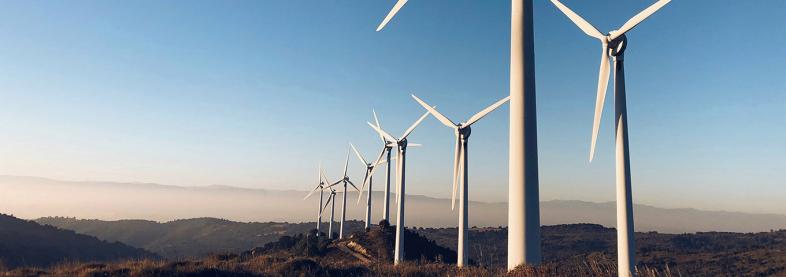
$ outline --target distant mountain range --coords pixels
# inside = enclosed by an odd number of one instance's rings
[[[0,176],[0,211],[29,219],[51,216],[59,216],[108,220],[131,219],[143,219],[157,221],[170,221],[178,219],[210,217],[245,222],[311,222],[315,220],[319,194],[303,202],[306,191],[252,189],[223,186],[197,187],[183,187],[141,183],[83,182],[68,182],[32,177]],[[636,230],[641,232],[652,231],[675,233],[708,231],[755,232],[786,228],[786,216],[773,214],[756,214],[736,212],[706,211],[691,209],[666,209],[643,205],[634,205]],[[615,227],[615,206],[613,202],[601,203],[567,200],[541,202],[541,220],[543,225],[579,223],[594,223],[609,227]],[[458,212],[450,210],[450,200],[416,195],[407,195],[408,226],[433,227],[451,227],[457,224]],[[470,202],[470,226],[505,226],[507,219],[507,204],[503,203]],[[357,193],[349,193],[347,218],[361,220],[364,215],[364,209],[356,204]],[[378,222],[381,212],[382,192],[373,192],[374,209],[373,220]],[[395,219],[395,210],[391,209],[391,216]],[[337,206],[337,216],[341,213]]]
[[[157,255],[139,248],[134,248],[118,242],[107,242],[94,237],[50,226],[41,225],[35,222],[20,219],[0,213],[0,262],[3,266],[12,268],[22,266],[44,267],[65,262],[76,262],[113,261],[144,258],[157,258]]]

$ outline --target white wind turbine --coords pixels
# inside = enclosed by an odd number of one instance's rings
[[[533,24],[533,0],[511,0],[510,85],[509,187],[508,214],[508,269],[511,270],[522,264],[541,264],[541,247],[538,172],[536,109]],[[378,32],[384,28],[408,0],[399,0],[377,28]]]
[[[476,122],[508,101],[510,97],[506,97],[481,111],[471,117],[465,123],[455,123],[413,94],[412,96],[415,100],[436,118],[445,125],[455,130],[456,140],[455,146],[454,165],[453,186],[451,202],[451,208],[454,209],[457,189],[457,183],[461,182],[459,201],[460,205],[459,216],[458,236],[457,259],[457,266],[462,267],[467,263],[467,256],[465,255],[466,233],[468,222],[468,142],[471,132],[471,125]]]
[[[351,142],[350,145],[357,157],[364,166],[366,171],[363,180],[364,180],[359,190],[358,199],[358,205],[362,197],[362,193],[367,183],[368,183],[368,188],[366,208],[365,221],[365,228],[369,228],[371,224],[371,218],[372,196],[372,177],[376,167],[387,162],[387,160],[382,160],[376,163],[371,163],[367,162],[355,147]],[[385,147],[379,157],[382,157],[385,153],[386,149]]]
[[[349,177],[347,174],[349,158],[350,153],[348,152],[345,162],[343,174],[343,177],[335,182],[334,182],[327,187],[331,187],[343,183],[343,196],[341,218],[339,233],[339,239],[343,239],[344,224],[346,219],[346,211],[347,189],[347,185],[351,185],[354,188],[359,192],[359,189],[351,182]]]
[[[619,276],[631,276],[635,266],[634,226],[628,137],[624,69],[624,51],[627,45],[626,33],[671,1],[669,0],[661,0],[647,8],[630,19],[617,30],[612,31],[605,35],[585,20],[557,0],[550,1],[559,9],[584,32],[589,36],[599,39],[602,45],[601,60],[593,125],[589,161],[593,160],[598,131],[610,72],[609,63],[609,56],[613,56],[615,73],[615,99],[616,182],[617,224],[618,267]]]
[[[390,223],[389,215],[390,197],[390,190],[391,168],[391,163],[387,163],[386,167],[385,182],[382,220],[386,221]],[[391,153],[392,149],[395,144],[386,140],[384,136],[380,135],[379,136],[383,144],[383,147],[380,156],[377,160],[381,160],[382,156],[386,155],[386,160],[391,162]],[[382,128],[376,113],[372,110],[376,126],[381,129]],[[371,174],[376,170],[376,166],[372,171]]]
[[[332,239],[333,238],[333,234],[332,229],[334,220],[335,204],[335,200],[336,190],[331,187],[330,189],[329,187],[330,193],[330,194],[326,202],[324,207],[321,208],[320,213],[322,215],[327,208],[327,206],[332,204],[331,209],[331,213],[328,232],[328,239]]]
[[[318,185],[306,195],[303,200],[307,199],[315,192],[319,189],[320,195],[320,199],[318,207],[318,212],[317,229],[316,227],[317,232],[316,236],[318,237],[320,234],[320,230],[322,222],[322,217],[323,195],[324,190],[327,188],[328,183],[324,178],[322,171],[321,164],[320,162],[318,172]]]
[[[408,146],[420,146],[417,144],[409,144],[407,138],[422,121],[430,114],[426,112],[415,122],[397,139],[377,126],[367,122],[368,125],[384,137],[390,147],[397,147],[396,171],[397,175],[397,215],[394,257],[394,264],[399,264],[403,259],[404,254],[401,248],[403,244],[404,218],[404,211],[405,179],[406,151]],[[383,156],[381,154],[374,164],[379,163]]]

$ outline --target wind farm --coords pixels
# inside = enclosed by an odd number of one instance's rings
[[[0,14],[0,78],[0,127],[0,273],[9,276],[667,276],[786,276],[786,162],[786,107],[783,21],[786,4],[775,0],[726,4],[663,0],[633,1],[606,0],[414,1],[405,0],[318,2],[283,1],[172,3],[96,3],[78,0],[67,5],[47,0],[40,2],[7,2]],[[741,58],[741,48],[757,58]],[[730,39],[729,34],[743,34],[746,38]]]

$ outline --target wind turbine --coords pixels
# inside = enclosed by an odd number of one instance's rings
[[[344,225],[346,218],[346,211],[347,189],[347,185],[350,185],[357,190],[360,191],[350,180],[349,176],[347,174],[349,158],[350,153],[348,152],[346,157],[344,169],[343,173],[343,177],[337,181],[327,186],[330,187],[343,183],[343,196],[341,218],[339,233],[339,239],[343,239],[343,235]]]
[[[354,145],[350,143],[352,149],[360,161],[364,165],[366,170],[365,175],[363,179],[364,180],[359,190],[358,199],[358,205],[362,197],[362,192],[368,182],[368,188],[366,208],[365,223],[365,228],[369,228],[371,224],[372,186],[372,176],[374,172],[376,167],[387,162],[387,160],[382,160],[377,163],[371,163],[367,162],[355,147]],[[386,149],[383,148],[383,150],[379,157],[382,157],[385,153]]]
[[[404,218],[404,211],[405,179],[406,151],[408,146],[420,146],[417,144],[409,144],[407,138],[422,121],[430,114],[426,112],[416,121],[397,139],[377,126],[368,122],[366,123],[386,139],[388,145],[397,147],[397,162],[396,166],[397,180],[397,214],[396,233],[394,257],[394,264],[399,264],[403,259],[404,254],[401,248],[403,244]],[[379,163],[383,155],[380,155],[375,164]]]
[[[471,125],[473,124],[508,101],[510,97],[509,96],[502,99],[469,118],[466,122],[460,123],[455,123],[413,94],[412,97],[422,106],[436,118],[445,125],[455,130],[456,139],[454,161],[453,189],[452,191],[451,208],[455,209],[455,201],[457,189],[457,182],[461,182],[461,190],[459,198],[460,205],[459,216],[458,236],[457,259],[457,266],[462,267],[467,263],[467,256],[465,255],[466,233],[468,222],[468,142],[471,132]]]
[[[333,234],[332,230],[334,219],[335,205],[335,201],[336,190],[331,187],[330,188],[330,194],[324,207],[321,208],[320,212],[320,216],[322,215],[327,208],[327,206],[332,204],[331,209],[331,213],[329,225],[328,235],[328,239],[332,239],[333,238]]]
[[[522,264],[540,264],[542,259],[541,248],[538,171],[535,83],[533,21],[533,11],[532,0],[511,0],[510,84],[509,188],[508,213],[508,271]],[[398,12],[408,0],[399,0],[378,27],[377,31],[382,30]]]
[[[550,1],[559,9],[584,32],[589,36],[599,39],[602,45],[601,60],[593,125],[589,161],[593,160],[599,126],[610,72],[609,63],[609,56],[613,56],[615,81],[616,173],[617,232],[618,258],[618,276],[631,276],[635,266],[634,226],[628,137],[624,69],[624,51],[627,45],[626,33],[671,1],[669,0],[660,0],[628,20],[620,29],[612,31],[604,35],[588,22],[557,0]]]
[[[388,162],[386,166],[385,183],[384,194],[382,219],[390,224],[389,216],[390,192],[391,163]],[[392,149],[395,144],[391,141],[386,140],[384,136],[380,135],[379,136],[383,144],[382,152],[380,156],[386,155],[386,160],[391,162],[391,153]],[[380,129],[382,129],[381,125],[378,119],[377,115],[373,109],[372,111],[376,126]],[[371,174],[376,170],[376,166],[372,171]],[[376,160],[382,159],[381,157]]]
[[[319,189],[320,195],[320,199],[318,209],[317,231],[316,236],[318,237],[320,234],[320,230],[322,222],[322,215],[323,197],[323,193],[327,186],[327,182],[324,178],[322,171],[321,163],[320,162],[318,172],[318,185],[306,195],[303,200],[307,199],[315,192]]]

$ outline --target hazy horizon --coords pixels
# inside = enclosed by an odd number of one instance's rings
[[[307,191],[246,188],[222,185],[206,186],[174,186],[163,184],[95,181],[87,182],[57,180],[39,177],[0,175],[0,211],[31,220],[43,217],[61,216],[82,219],[115,220],[149,220],[159,222],[167,222],[176,220],[209,217],[245,222],[314,222],[318,194],[304,201]],[[773,229],[786,229],[786,215],[705,210],[688,207],[661,207],[644,203],[636,203],[634,211],[638,220],[637,231],[683,232],[714,231],[758,232]],[[595,202],[570,199],[541,199],[542,225],[582,223],[593,223],[614,228],[615,203],[611,201]],[[414,212],[407,217],[411,226],[432,227],[454,227],[458,210],[450,210],[450,199],[421,195],[409,194],[407,200],[408,209]],[[493,227],[506,225],[507,202],[490,203],[471,200],[470,226]],[[348,197],[348,220],[362,220],[364,213],[363,205],[356,205],[357,193],[350,190]],[[373,197],[372,220],[376,222],[380,217],[383,192],[375,190]],[[340,201],[336,207],[336,215],[340,215]],[[323,218],[326,222],[330,215],[326,213]],[[336,199],[342,199],[340,191]],[[396,217],[393,209],[391,216]]]

